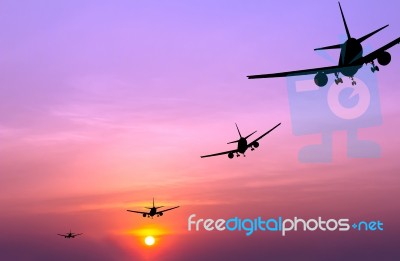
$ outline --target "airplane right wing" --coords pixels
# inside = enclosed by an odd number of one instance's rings
[[[128,210],[126,211],[135,213],[144,214],[150,214],[148,212],[136,211],[132,210]]]
[[[397,44],[400,44],[400,37],[396,39],[382,47],[367,55],[361,58],[360,61],[362,63],[367,63],[371,62],[375,59],[378,58],[379,54],[383,52]]]
[[[74,236],[78,236],[83,234],[84,233],[81,233],[77,234],[72,235]]]
[[[227,151],[213,154],[201,156],[201,158],[204,158],[209,157],[222,155],[231,153],[235,153],[238,151],[236,150],[230,150],[232,151]]]
[[[322,72],[326,74],[330,74],[342,71],[343,68],[349,68],[354,66],[331,66],[329,67],[323,67],[310,69],[293,71],[277,73],[268,74],[252,75],[248,76],[247,75],[248,79],[269,78],[285,77],[290,76],[299,76],[304,75],[315,74],[319,72]]]
[[[256,139],[250,143],[248,144],[248,148],[249,147],[253,146],[254,143],[261,139],[272,131],[276,128],[282,124],[280,123],[278,124],[268,131]]]
[[[56,234],[60,236],[66,237],[68,235]]]
[[[157,212],[157,214],[165,212],[171,210],[178,208],[180,206],[175,206],[177,207],[173,207],[168,209],[162,210]]]

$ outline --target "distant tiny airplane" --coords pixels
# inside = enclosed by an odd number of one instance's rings
[[[322,87],[326,85],[328,81],[327,74],[335,74],[335,84],[343,83],[343,80],[339,76],[339,74],[349,77],[352,81],[352,85],[357,85],[353,78],[360,68],[365,64],[372,64],[371,70],[372,72],[379,71],[379,67],[375,65],[374,61],[376,58],[380,65],[385,66],[389,64],[391,60],[391,55],[386,50],[400,43],[400,37],[391,42],[386,45],[363,57],[363,49],[361,43],[370,37],[388,26],[388,25],[382,27],[358,39],[352,38],[349,31],[341,6],[339,1],[339,6],[341,13],[347,36],[347,40],[342,44],[340,44],[314,49],[315,51],[319,50],[334,49],[341,49],[338,65],[334,66],[302,70],[277,73],[246,76],[249,78],[247,79],[268,78],[294,76],[307,75],[316,73],[314,81],[317,86]]]
[[[209,157],[221,155],[228,154],[228,156],[231,160],[234,156],[235,153],[238,158],[240,155],[239,153],[243,154],[245,158],[245,153],[248,148],[249,148],[253,151],[254,149],[259,147],[259,145],[258,141],[268,134],[280,125],[282,124],[280,123],[253,141],[248,144],[247,142],[247,138],[248,138],[256,132],[257,131],[255,131],[247,136],[246,137],[242,137],[239,129],[237,125],[238,124],[235,124],[240,137],[240,139],[238,140],[227,143],[228,144],[234,143],[238,143],[237,149],[235,150],[226,151],[224,152],[201,156],[201,158]]]
[[[75,237],[83,234],[84,233],[76,234],[72,233],[70,229],[70,232],[64,235],[62,234],[58,234],[56,235],[62,236],[66,238],[75,238]]]
[[[158,209],[164,207],[164,206],[155,207],[154,202],[154,197],[153,200],[153,206],[151,207],[146,207],[144,208],[151,210],[148,212],[137,211],[131,210],[127,210],[128,212],[132,212],[142,214],[144,218],[145,217],[149,217],[153,218],[153,216],[157,215],[157,217],[163,216],[163,212],[165,212],[174,209],[178,208],[179,206],[174,207],[167,209],[158,211]]]

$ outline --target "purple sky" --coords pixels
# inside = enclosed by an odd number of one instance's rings
[[[336,1],[196,1],[32,1],[1,1],[0,6],[0,190],[0,260],[7,260],[213,260],[255,259],[292,260],[397,260],[400,256],[398,242],[400,208],[396,201],[400,195],[398,127],[400,123],[398,72],[400,65],[400,45],[391,48],[392,63],[377,74],[382,124],[358,131],[361,138],[375,141],[381,148],[381,158],[353,159],[346,156],[347,137],[345,130],[333,133],[333,157],[330,163],[303,163],[298,160],[298,151],[305,145],[320,142],[320,135],[294,136],[286,79],[247,80],[246,75],[334,65],[312,49],[337,43],[345,33]],[[286,238],[260,233],[247,237],[239,233],[189,233],[186,228],[189,215],[194,213],[204,217],[302,216],[307,217],[326,216],[384,220],[385,230],[379,233],[298,233]],[[360,37],[386,24],[391,26],[364,42],[366,48],[377,48],[399,37],[400,27],[398,20],[399,3],[395,1],[347,1],[341,2],[352,36]],[[233,149],[227,142],[238,138],[234,123],[238,123],[242,134],[262,133],[280,122],[281,126],[261,141],[260,148],[246,157],[230,160],[225,156],[200,160],[200,155]],[[126,213],[125,209],[139,209],[150,204],[153,196],[158,205],[182,206],[159,219],[145,220],[138,215]],[[157,231],[157,244],[152,248],[143,247],[143,235]],[[83,237],[68,241],[55,235],[70,230],[84,233]],[[337,63],[338,49],[327,52]]]

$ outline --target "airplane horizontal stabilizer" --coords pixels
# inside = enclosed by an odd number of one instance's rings
[[[239,140],[237,140],[235,141],[229,142],[226,144],[230,144],[239,142]]]
[[[358,40],[360,43],[367,39],[373,35],[377,33],[385,28],[389,26],[390,25],[385,25],[387,26],[384,26],[364,36],[358,39]]]
[[[320,50],[335,49],[339,49],[341,48],[341,44],[337,44],[337,45],[328,46],[314,49],[314,51]]]

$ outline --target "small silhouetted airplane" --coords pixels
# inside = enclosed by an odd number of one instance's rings
[[[382,47],[363,57],[363,49],[361,43],[370,37],[388,26],[388,25],[382,27],[360,38],[356,39],[351,37],[342,9],[339,1],[339,5],[341,13],[347,36],[347,40],[342,44],[340,44],[324,47],[314,49],[314,50],[341,49],[338,65],[334,66],[302,70],[268,74],[246,76],[250,79],[282,77],[291,76],[307,75],[316,73],[314,81],[317,86],[322,87],[326,85],[328,81],[327,74],[335,74],[335,84],[343,83],[343,80],[339,76],[339,74],[349,77],[352,81],[352,85],[356,84],[353,78],[360,68],[365,64],[372,64],[371,70],[372,72],[379,71],[379,67],[375,65],[374,61],[376,58],[379,64],[385,66],[389,64],[391,60],[391,55],[386,50],[400,43],[400,37]]]
[[[137,211],[131,210],[127,210],[128,212],[132,212],[142,214],[144,218],[145,217],[149,217],[153,218],[153,216],[157,215],[157,217],[163,216],[163,212],[165,212],[174,209],[178,208],[179,206],[174,207],[167,209],[158,211],[160,210],[157,209],[164,207],[164,206],[155,207],[154,202],[154,197],[153,199],[153,206],[151,207],[146,207],[144,208],[151,210],[148,212]]]
[[[227,143],[228,144],[234,143],[238,143],[237,149],[208,155],[202,156],[200,157],[202,158],[216,156],[227,154],[231,160],[234,156],[235,153],[238,158],[240,155],[239,153],[243,154],[245,158],[246,155],[244,154],[249,147],[252,151],[259,146],[258,140],[262,139],[262,138],[268,134],[280,125],[282,124],[280,123],[278,124],[268,131],[253,141],[248,144],[247,142],[247,138],[248,138],[256,132],[257,131],[255,131],[247,136],[246,137],[242,137],[238,127],[236,123],[235,124],[238,132],[241,139]]]
[[[72,233],[70,229],[70,232],[64,235],[62,234],[58,234],[56,235],[62,236],[66,238],[75,238],[75,237],[83,234],[84,233],[76,234]]]

